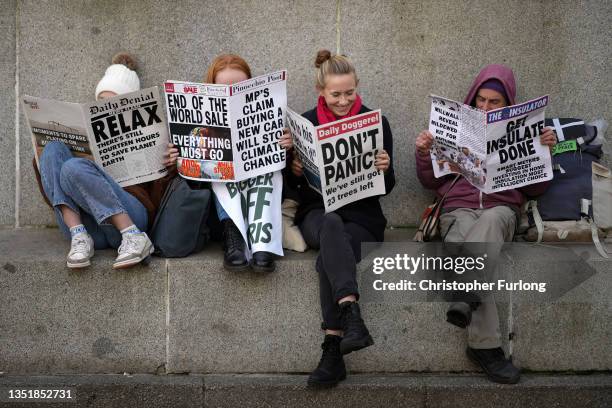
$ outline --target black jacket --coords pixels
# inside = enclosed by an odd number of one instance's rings
[[[379,202],[379,196],[372,196],[348,204],[334,211],[346,222],[353,222],[362,226],[372,233],[378,241],[384,241],[384,232],[387,222]],[[310,210],[324,207],[322,196],[309,186],[304,176],[296,177],[291,171],[291,162],[289,161],[285,171],[286,181],[290,190],[294,190],[299,205],[295,218],[295,224],[299,225]],[[393,164],[393,146],[391,128],[385,116],[382,118],[383,134],[383,147],[390,156],[390,166],[384,176],[385,180],[386,194],[391,192],[395,184],[395,180]],[[315,108],[302,115],[315,126],[319,125]],[[372,110],[362,105],[359,115]],[[292,160],[293,155],[288,155],[288,160]]]

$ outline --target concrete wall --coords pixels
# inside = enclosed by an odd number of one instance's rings
[[[15,83],[18,79],[18,93],[81,102],[91,99],[94,87],[115,51],[128,50],[140,60],[142,86],[158,85],[166,79],[201,80],[207,66],[215,54],[232,51],[244,56],[257,74],[282,67],[289,70],[289,104],[299,112],[313,106],[317,97],[313,86],[313,58],[318,48],[340,49],[354,59],[361,81],[360,90],[368,107],[381,108],[389,118],[394,134],[398,183],[394,192],[383,200],[392,225],[412,225],[430,196],[417,182],[412,158],[415,135],[427,124],[430,92],[461,99],[475,74],[485,64],[499,62],[513,66],[517,78],[519,99],[551,94],[549,115],[612,119],[609,97],[612,85],[609,47],[612,22],[612,3],[605,0],[581,1],[416,1],[280,1],[114,1],[23,1],[5,1],[0,12],[3,57],[0,63],[0,126],[2,161],[0,165],[0,226],[53,224],[52,212],[45,208],[37,190],[31,166],[31,144],[23,116],[20,112],[19,155],[15,156]],[[15,202],[19,213],[16,219]]]

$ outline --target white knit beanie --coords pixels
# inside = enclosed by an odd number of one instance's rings
[[[136,68],[136,64],[133,58],[129,54],[121,53],[114,56],[112,60],[113,64],[108,67],[103,77],[96,86],[95,95],[97,101],[101,92],[107,91],[111,91],[117,94],[122,94],[136,91],[140,89],[140,83],[138,75],[134,70]]]

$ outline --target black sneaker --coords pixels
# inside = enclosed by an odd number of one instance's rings
[[[321,359],[316,369],[310,375],[307,381],[308,386],[313,387],[325,388],[334,386],[346,378],[346,370],[342,354],[340,348],[341,337],[333,335],[326,335],[321,347],[323,351]]]
[[[475,349],[468,347],[466,353],[469,359],[481,367],[491,381],[504,384],[514,384],[518,382],[520,378],[520,370],[512,364],[510,360],[506,359],[504,352],[500,347],[491,349]]]
[[[262,273],[266,273],[273,272],[275,268],[274,254],[264,251],[253,252],[253,257],[251,261],[251,266],[254,272]]]
[[[231,271],[238,271],[246,269],[249,267],[249,263],[245,255],[245,243],[241,233],[230,218],[223,221],[224,255],[224,269]]]
[[[340,350],[342,354],[347,354],[356,351],[374,344],[373,340],[361,316],[358,303],[354,302],[344,302],[340,304],[341,312],[341,319],[343,331],[343,336],[340,345]]]

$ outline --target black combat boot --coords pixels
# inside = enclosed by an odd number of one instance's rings
[[[321,347],[323,351],[321,359],[316,369],[310,375],[307,382],[310,387],[331,387],[337,384],[346,378],[346,370],[342,354],[340,348],[341,337],[333,335],[326,335]]]
[[[230,218],[223,220],[224,256],[224,269],[231,271],[237,271],[246,269],[249,267],[249,263],[245,255],[245,243],[241,233]]]
[[[251,261],[251,266],[254,272],[264,273],[273,272],[275,268],[274,254],[264,251],[253,252],[253,257]]]
[[[359,306],[357,302],[352,302],[348,301],[340,304],[341,312],[341,319],[343,331],[343,337],[339,347],[342,354],[347,354],[353,351],[356,351],[374,344],[373,340],[369,333],[361,316]]]
[[[509,384],[514,384],[518,382],[520,378],[520,370],[512,364],[510,360],[506,359],[504,352],[500,347],[491,349],[476,349],[468,347],[466,351],[468,358],[481,367],[491,381],[498,383]]]

